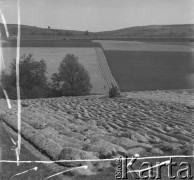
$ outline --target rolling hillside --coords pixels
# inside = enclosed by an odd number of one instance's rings
[[[172,37],[170,38],[177,37],[193,37],[194,35],[194,25],[190,24],[185,24],[181,25],[159,25],[141,26],[127,28],[111,31],[106,31],[98,33],[99,34],[104,36],[123,37]]]
[[[79,36],[84,34],[84,31],[65,30],[57,29],[52,29],[52,28],[48,26],[48,28],[42,28],[34,26],[22,25],[21,26],[21,39],[38,39],[36,40],[43,39],[52,39],[56,40],[57,39],[61,39],[65,37],[75,36]],[[17,34],[17,24],[7,24],[8,29],[10,37],[15,37]],[[3,38],[6,38],[5,29],[4,30],[4,25],[0,23],[0,29]]]
[[[134,38],[140,37],[142,38],[157,37],[180,38],[190,38],[194,36],[194,25],[192,24],[181,24],[179,25],[157,25],[141,26],[125,28],[111,31],[97,32],[78,31],[74,30],[72,30],[52,29],[52,27],[44,28],[33,26],[22,25],[21,28],[22,35],[21,36],[22,39],[55,39],[87,39],[108,38]],[[13,37],[17,35],[17,24],[8,24],[8,29],[11,37]],[[0,30],[2,34],[2,37],[6,37],[4,28],[3,24],[0,23]]]

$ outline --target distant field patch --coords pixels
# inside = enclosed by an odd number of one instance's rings
[[[20,47],[54,47],[52,48],[57,47],[100,47],[100,44],[96,42],[93,42],[89,40],[55,40],[44,40],[41,39],[37,40],[21,40],[20,45]],[[11,40],[2,43],[2,47],[16,47],[17,45],[17,41],[15,40]]]
[[[107,58],[108,63],[112,73],[119,85],[122,91],[150,90],[165,89],[179,89],[194,88],[194,65],[193,61],[194,53],[190,52],[171,52],[165,51],[167,52],[145,51],[125,51],[104,51]]]
[[[168,45],[177,45],[186,46],[194,48],[194,42],[147,42],[151,44],[155,44]]]
[[[89,73],[91,78],[91,82],[93,86],[91,93],[95,93],[100,94],[107,92],[107,84],[104,79],[101,70],[99,66],[99,63],[97,59],[97,55],[95,49],[93,48],[72,48],[56,47],[58,48],[50,47],[44,47],[40,48],[36,47],[24,47],[20,48],[21,57],[24,54],[33,54],[35,59],[35,60],[39,60],[43,59],[46,61],[47,65],[48,78],[50,79],[51,75],[59,70],[58,69],[60,63],[65,55],[69,53],[76,55],[79,59],[79,62],[82,63]],[[5,62],[6,68],[6,72],[9,72],[9,66],[11,62],[16,56],[16,48],[12,47],[5,47],[7,48],[2,48],[3,50],[3,54]]]
[[[96,40],[92,42],[97,42],[101,44],[104,50],[110,50],[127,51],[162,51],[183,52],[194,52],[194,48],[187,45],[183,45],[174,43],[175,44],[157,43],[159,44],[150,42],[149,43],[145,42],[133,41],[123,41],[105,40]]]

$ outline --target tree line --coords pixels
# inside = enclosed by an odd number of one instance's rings
[[[90,93],[92,87],[89,74],[82,64],[79,63],[78,59],[79,58],[72,54],[68,54],[64,57],[60,63],[57,73],[52,74],[51,78],[51,82],[48,82],[47,73],[47,65],[44,59],[37,61],[35,60],[32,54],[24,55],[20,58],[19,67],[19,73],[20,91],[21,99],[44,98],[66,96],[75,96],[86,95]],[[1,81],[0,98],[5,98],[4,90],[6,91],[10,99],[17,99],[16,82],[16,60],[14,59],[10,66],[10,73],[6,74],[3,70],[1,73]]]

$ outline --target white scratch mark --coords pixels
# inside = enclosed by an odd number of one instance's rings
[[[0,67],[0,69],[0,70],[4,68],[5,70],[5,64],[4,60],[3,55],[1,44],[0,42],[0,57],[1,65],[0,66],[2,65],[2,67]],[[1,37],[1,33],[0,35]]]
[[[7,38],[9,38],[9,33],[6,21],[1,9],[0,10],[0,14],[2,21],[4,25],[5,30]]]
[[[5,65],[3,55],[1,44],[1,32],[0,34],[0,71],[4,68],[5,70]]]
[[[3,89],[4,94],[6,98],[9,109],[11,109],[11,105],[10,100],[6,91],[6,90]]]
[[[22,174],[26,173],[30,171],[34,171],[32,170],[37,171],[38,167],[34,167],[34,168],[21,172],[14,175],[9,178],[10,179],[16,176],[18,176]]]
[[[2,159],[2,155],[1,146],[0,149],[0,161]],[[2,163],[0,163],[0,173],[2,173]]]
[[[15,148],[17,144],[10,135],[8,130],[7,130],[4,122],[2,122],[3,125],[5,130],[6,130],[7,133],[9,137],[14,145],[13,147]],[[16,149],[12,149],[10,150],[14,150]]]
[[[133,164],[133,163],[139,156],[139,154],[135,154],[133,158],[133,155],[132,158],[131,158],[129,163],[127,164],[128,166]]]
[[[61,174],[67,172],[77,169],[81,169],[82,168],[87,169],[89,167],[86,165],[82,166],[81,166],[69,169],[55,174],[44,179],[45,180],[50,178]]]
[[[132,159],[131,157],[129,164],[128,162],[127,167],[132,165],[140,155],[138,154],[134,154],[134,158],[132,155]],[[131,174],[133,177],[135,176],[131,173]],[[127,173],[128,173],[128,172],[127,171]]]
[[[17,144],[11,137],[10,137],[11,140],[15,147]]]
[[[17,43],[17,49],[16,66],[16,80],[17,96],[18,114],[17,112],[18,118],[18,141],[17,145],[18,145],[16,149],[17,163],[18,167],[19,166],[21,145],[21,105],[20,92],[19,75],[19,68],[20,52],[20,43],[21,29],[21,25],[20,8],[20,2],[19,0],[17,1],[18,5],[17,3],[18,13],[18,26]]]
[[[6,99],[9,109],[11,109],[11,104],[10,100],[6,91],[3,87],[2,83],[0,81],[0,84],[4,93],[4,94],[6,98]]]
[[[63,162],[95,162],[110,161],[114,161],[120,159],[118,158],[113,158],[111,159],[87,159],[71,160],[65,160],[49,161],[18,161],[21,163],[40,163],[49,164]],[[194,155],[177,155],[173,156],[159,156],[145,157],[137,158],[137,160],[154,159],[158,158],[156,159],[172,158],[194,158]],[[17,163],[17,161],[7,160],[0,160],[0,162],[15,163]],[[130,160],[134,158],[132,158],[127,158],[127,160]]]

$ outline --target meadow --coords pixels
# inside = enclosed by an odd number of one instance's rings
[[[91,79],[91,83],[93,87],[91,91],[92,94],[103,94],[108,91],[108,89],[106,81],[105,81],[100,68],[95,49],[93,48],[85,48],[87,47],[81,48],[76,48],[68,47],[70,48],[62,47],[21,47],[20,50],[20,55],[27,54],[33,54],[34,59],[40,61],[38,60],[44,59],[47,64],[47,74],[49,81],[52,74],[58,71],[58,68],[60,63],[67,53],[73,54],[78,57],[80,63],[84,65],[84,66],[88,71],[90,75]],[[9,72],[9,66],[12,60],[16,58],[16,48],[14,47],[5,47],[7,48],[2,48],[3,54],[4,59],[6,68],[5,70],[8,74]]]

